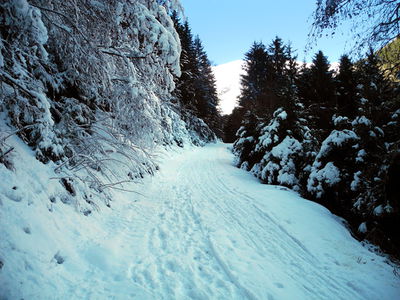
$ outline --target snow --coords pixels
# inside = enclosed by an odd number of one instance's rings
[[[364,222],[360,224],[358,230],[360,233],[366,233],[368,231],[367,227],[366,222]]]
[[[352,191],[357,191],[358,187],[359,187],[360,183],[361,182],[360,177],[362,174],[362,172],[360,171],[356,171],[358,172],[354,173],[354,178],[352,182],[351,181],[351,186],[350,186]]]
[[[334,116],[333,119],[333,123],[335,126],[339,126],[338,125],[343,123],[343,124],[349,121],[348,117],[338,116]]]
[[[377,133],[383,137],[384,136],[384,132],[381,128],[377,127],[374,127],[374,129]]]
[[[356,159],[356,162],[364,162],[364,158],[366,155],[366,151],[363,149],[362,149],[358,151]]]
[[[240,166],[240,169],[242,169],[246,171],[250,170],[249,169],[249,163],[247,161],[243,162]]]
[[[335,130],[333,130],[330,134],[323,142],[320,150],[317,156],[317,160],[318,159],[325,157],[334,149],[332,146],[340,147],[340,146],[344,145],[349,142],[354,141],[359,139],[355,132],[347,129],[345,129],[341,131]]]
[[[261,129],[261,135],[259,139],[259,142],[256,147],[256,152],[257,150],[258,152],[261,147],[269,147],[274,141],[274,143],[278,142],[279,138],[278,133],[282,121],[287,119],[287,112],[285,111],[281,108],[280,108],[275,111],[273,115],[273,119],[270,121],[268,125]]]
[[[378,205],[373,211],[373,212],[375,216],[379,216],[382,215],[382,214],[384,210],[382,206],[383,205]]]
[[[302,147],[300,143],[295,139],[291,137],[286,136],[283,141],[271,149],[272,150],[263,157],[263,163],[268,162],[264,168],[261,173],[261,178],[266,181],[270,176],[268,182],[273,182],[272,176],[277,172],[278,174],[277,179],[278,183],[284,185],[288,186],[293,187],[298,183],[296,176],[296,168],[293,159],[294,154],[302,151]],[[279,165],[271,161],[278,161],[280,165]]]
[[[87,216],[81,212],[88,204],[68,194],[61,186],[51,163],[45,165],[34,159],[34,152],[13,136],[7,142],[16,149],[12,152],[15,171],[10,171],[0,164],[0,260],[4,263],[0,270],[0,299],[250,299],[397,299],[400,292],[400,278],[396,277],[386,259],[371,252],[354,239],[342,223],[324,207],[303,199],[296,194],[281,187],[262,185],[249,173],[234,167],[232,155],[225,144],[208,145],[202,148],[171,149],[159,153],[160,171],[153,177],[146,177],[141,184],[130,186],[136,193],[112,190],[110,208],[100,202]]]
[[[368,127],[371,126],[371,121],[367,118],[364,116],[360,116],[356,118],[352,123],[353,126],[355,126],[359,124],[361,124]]]
[[[275,117],[281,120],[285,120],[287,119],[287,115],[286,111],[283,110]]]
[[[312,171],[309,177],[307,187],[308,192],[315,192],[317,198],[321,198],[324,192],[324,185],[329,187],[335,184],[340,182],[340,173],[339,169],[335,166],[333,162],[329,162],[321,169],[317,169]]]
[[[241,85],[240,82],[240,76],[245,73],[242,69],[243,61],[241,60],[237,60],[231,62],[213,67],[213,71],[215,76],[217,88],[218,96],[220,100],[220,107],[222,114],[230,114],[237,105],[237,99],[240,94]]]

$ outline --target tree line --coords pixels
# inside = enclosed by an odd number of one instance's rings
[[[215,78],[212,70],[212,66],[201,40],[198,35],[194,37],[188,21],[182,21],[175,12],[171,15],[174,22],[175,28],[179,35],[182,49],[180,58],[181,76],[175,78],[176,87],[173,94],[182,107],[183,111],[187,111],[201,119],[220,137],[222,134],[220,119],[220,114],[218,108],[218,98]]]
[[[268,46],[256,41],[245,55],[244,67],[245,73],[241,78],[242,88],[238,101],[239,105],[226,120],[224,127],[225,141],[232,142],[237,166],[251,172],[264,183],[287,186],[305,197],[326,206],[334,213],[346,218],[356,235],[373,242],[392,254],[400,254],[400,189],[397,184],[400,179],[400,102],[399,83],[385,76],[379,56],[372,49],[361,59],[354,62],[346,55],[341,56],[337,71],[332,69],[326,56],[320,51],[314,55],[311,65],[298,63],[291,47],[277,37]]]

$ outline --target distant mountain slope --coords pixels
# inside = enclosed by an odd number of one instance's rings
[[[390,42],[380,50],[377,52],[382,61],[382,66],[380,67],[384,70],[385,74],[390,80],[400,82],[400,37]]]
[[[236,105],[237,99],[240,93],[240,75],[243,74],[242,66],[243,62],[242,60],[237,60],[231,62],[213,67],[214,74],[216,79],[218,95],[220,99],[220,108],[223,114],[230,114]]]

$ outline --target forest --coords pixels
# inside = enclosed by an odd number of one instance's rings
[[[233,150],[237,158],[237,166],[251,172],[264,183],[283,185],[301,193],[305,198],[315,201],[327,207],[333,212],[347,220],[358,238],[371,241],[397,257],[400,252],[400,208],[398,183],[400,179],[399,130],[400,97],[399,82],[399,41],[397,25],[399,21],[394,12],[399,10],[399,4],[394,1],[373,1],[367,4],[360,1],[333,1],[319,4],[316,9],[313,35],[321,34],[322,30],[336,28],[341,19],[352,18],[352,14],[375,13],[379,19],[373,26],[361,24],[364,35],[355,41],[359,50],[363,44],[369,44],[369,50],[352,59],[347,55],[343,55],[336,70],[332,69],[326,56],[320,51],[315,54],[311,64],[300,64],[290,45],[285,45],[278,36],[268,45],[255,42],[245,56],[245,75],[241,77],[242,88],[238,106],[225,121],[225,141],[234,142]]]
[[[226,120],[225,129],[225,140],[234,142],[233,150],[237,158],[236,165],[251,172],[264,183],[285,186],[301,193],[305,198],[318,202],[348,221],[356,236],[372,241],[394,255],[399,254],[399,191],[397,185],[399,178],[399,89],[398,80],[386,74],[381,55],[371,50],[362,58],[354,62],[346,55],[342,56],[337,70],[332,70],[327,57],[320,51],[316,53],[310,66],[299,64],[290,48],[277,37],[268,47],[261,43],[254,43],[246,55],[244,68],[246,73],[242,78],[242,88],[238,106]]]

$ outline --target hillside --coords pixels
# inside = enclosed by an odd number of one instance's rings
[[[384,71],[386,76],[392,80],[396,81],[400,81],[400,38],[396,38],[380,50],[377,52],[379,57],[382,59],[382,68]]]

